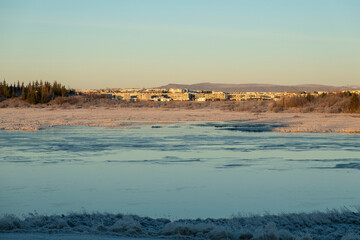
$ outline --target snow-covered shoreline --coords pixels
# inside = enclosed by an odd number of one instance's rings
[[[273,129],[273,131],[284,132],[329,132],[360,133],[360,114],[336,114],[314,113],[261,113],[239,112],[224,111],[217,109],[199,109],[195,110],[187,109],[170,109],[130,108],[105,108],[73,109],[63,109],[47,107],[48,108],[4,108],[0,109],[0,130],[17,130],[34,131],[54,126],[64,126],[68,125],[75,126],[122,127],[130,127],[135,125],[144,124],[175,123],[190,121],[228,121],[237,120],[246,121],[249,123],[257,123],[261,122],[276,123],[282,124],[284,126]]]
[[[4,216],[0,218],[0,239],[31,239],[49,239],[53,240],[62,239],[133,239],[137,238],[142,239],[253,239],[340,239],[347,240],[360,238],[360,212],[347,210],[339,211],[334,210],[326,212],[300,213],[273,215],[238,217],[219,219],[184,219],[173,221],[164,218],[154,219],[147,217],[141,217],[134,215],[87,213],[45,216],[37,215],[31,215],[23,219],[12,216]]]

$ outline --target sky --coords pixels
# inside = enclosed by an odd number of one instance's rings
[[[51,82],[58,81],[70,87],[83,89],[104,88],[156,87],[170,83],[189,84],[204,82],[221,83],[259,83],[289,85],[304,84],[322,84],[339,86],[360,85],[360,1],[354,0],[166,0],[0,0],[0,78],[9,82],[42,80]]]

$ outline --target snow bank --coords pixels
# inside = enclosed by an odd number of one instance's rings
[[[89,213],[75,213],[67,215],[60,215],[44,216],[32,214],[22,219],[7,214],[0,219],[0,239],[3,239],[10,234],[19,234],[14,236],[25,236],[23,234],[51,234],[54,236],[58,236],[62,234],[74,234],[110,237],[153,238],[178,239],[325,239],[329,240],[334,239],[341,239],[345,240],[360,239],[360,211],[354,212],[348,210],[338,211],[321,212],[272,215],[239,217],[225,219],[199,219],[193,220],[185,219],[173,221],[161,218],[155,219],[133,215]]]

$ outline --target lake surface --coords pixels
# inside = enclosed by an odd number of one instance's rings
[[[306,212],[317,210],[348,208],[356,208],[360,206],[360,135],[300,133],[293,134],[271,132],[272,125],[263,124],[251,125],[241,122],[220,122],[216,123],[189,123],[169,125],[143,126],[126,129],[116,129],[93,127],[55,127],[35,132],[13,131],[0,131],[0,214],[14,214],[18,216],[36,212],[40,214],[64,214],[72,212],[102,212],[132,214],[154,217],[164,217],[172,219],[187,218],[227,217],[251,213],[261,214],[265,213]]]

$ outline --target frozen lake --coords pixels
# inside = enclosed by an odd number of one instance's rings
[[[299,133],[294,134],[270,132],[272,125],[250,125],[240,122],[221,122],[217,123],[189,123],[169,125],[143,126],[126,129],[116,129],[92,127],[56,127],[34,132],[12,131],[0,131],[0,214],[14,214],[18,216],[36,212],[40,214],[65,214],[73,212],[105,212],[174,219],[187,218],[215,218],[236,216],[240,214],[255,213],[311,212],[315,210],[338,209],[345,207],[352,209],[360,206],[360,135]]]

